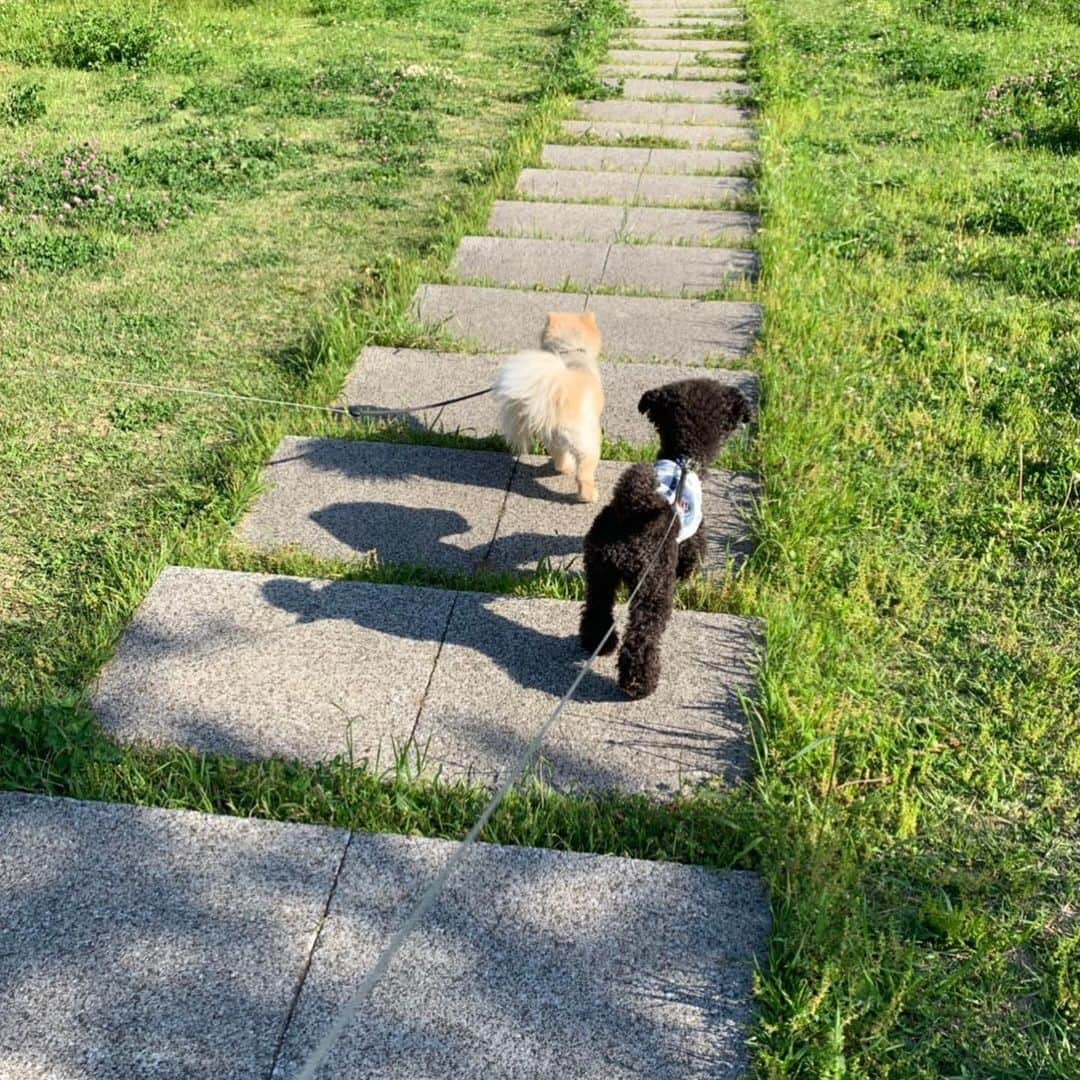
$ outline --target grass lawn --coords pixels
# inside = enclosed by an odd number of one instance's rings
[[[735,579],[683,589],[682,605],[765,617],[769,649],[755,725],[759,771],[734,793],[701,791],[661,807],[636,798],[568,799],[534,787],[509,798],[485,839],[761,869],[772,888],[775,932],[759,988],[758,1075],[774,1077],[1076,1077],[1080,1025],[1080,327],[1080,79],[1044,58],[1080,53],[1080,7],[1065,0],[881,2],[748,0],[761,125],[765,339],[751,362],[764,376],[763,412],[755,442],[729,451],[727,463],[759,470],[767,481],[754,558]],[[363,343],[429,344],[405,314],[414,283],[438,279],[461,231],[481,229],[491,197],[507,190],[571,95],[590,92],[589,70],[619,14],[615,0],[193,0],[160,6],[0,1],[0,402],[0,787],[450,837],[466,833],[486,798],[473,788],[415,782],[407,758],[386,776],[340,761],[316,768],[119,749],[100,736],[81,694],[164,562],[577,596],[577,585],[556,574],[521,583],[255,555],[229,539],[265,459],[283,432],[415,439],[406,429],[349,428],[291,413],[11,374],[25,367],[204,386],[316,402],[330,401]],[[83,162],[102,190],[74,201]]]
[[[915,3],[751,0],[755,67],[763,101],[766,341],[762,362],[767,398],[758,445],[768,490],[750,582],[770,629],[760,792],[776,920],[760,1069],[765,1076],[1080,1077],[1080,249],[1074,247],[1080,210],[1080,5],[1068,1],[927,0]]]

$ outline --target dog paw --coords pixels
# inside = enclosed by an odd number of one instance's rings
[[[598,498],[596,487],[585,487],[579,488],[578,495],[579,501],[586,503],[596,503]]]
[[[625,653],[620,658],[618,683],[622,691],[631,699],[638,700],[648,697],[656,690],[659,682],[659,671],[651,665],[640,666],[625,662]]]
[[[596,627],[587,624],[583,621],[580,628],[579,637],[580,643],[583,649],[590,654],[597,650],[608,627],[607,625]],[[617,631],[612,630],[611,634],[603,642],[603,646],[599,651],[598,655],[604,656],[609,655],[617,649],[619,639]]]

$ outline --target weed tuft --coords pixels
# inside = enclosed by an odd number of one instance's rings
[[[46,106],[42,95],[44,87],[37,83],[23,83],[12,86],[0,101],[0,123],[9,126],[16,126],[29,123],[39,119],[46,114]]]
[[[974,83],[985,71],[985,60],[982,55],[953,40],[951,36],[909,27],[902,27],[895,31],[882,34],[876,45],[876,54],[891,81],[905,83],[930,83],[945,89],[959,89]]]
[[[167,24],[163,12],[154,5],[139,5],[129,2],[113,8],[80,10],[57,18],[48,29],[49,49],[52,61],[60,66],[86,70],[96,70],[112,64],[135,68],[147,66],[154,51],[167,39]]]
[[[1048,60],[1026,75],[1014,75],[987,90],[978,119],[981,126],[995,139],[1009,145],[1043,147],[1062,152],[1075,153],[1080,147],[1080,65],[1072,61],[1054,61]]]

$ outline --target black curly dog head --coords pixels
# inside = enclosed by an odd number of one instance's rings
[[[716,456],[722,444],[740,424],[752,420],[751,405],[738,389],[707,378],[696,378],[674,382],[646,392],[639,401],[638,410],[652,422],[660,436],[660,459],[691,458],[705,468]]]

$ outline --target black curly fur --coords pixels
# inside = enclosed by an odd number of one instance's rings
[[[675,527],[664,536],[673,517],[670,505],[656,491],[655,475],[651,464],[635,464],[625,471],[616,485],[610,502],[599,512],[584,540],[586,599],[580,622],[580,643],[591,654],[613,621],[615,595],[620,583],[632,589],[641,578],[658,548],[656,560],[630,608],[629,620],[618,658],[619,685],[630,698],[645,698],[657,688],[660,674],[660,643],[672,612],[675,582],[690,575],[699,566],[705,551],[704,520],[695,534],[679,546]],[[737,389],[703,378],[671,383],[644,393],[637,408],[652,421],[660,436],[659,459],[691,459],[702,476],[725,439],[742,423],[751,420],[751,406]],[[619,644],[618,635],[613,632],[602,652],[609,655]]]

